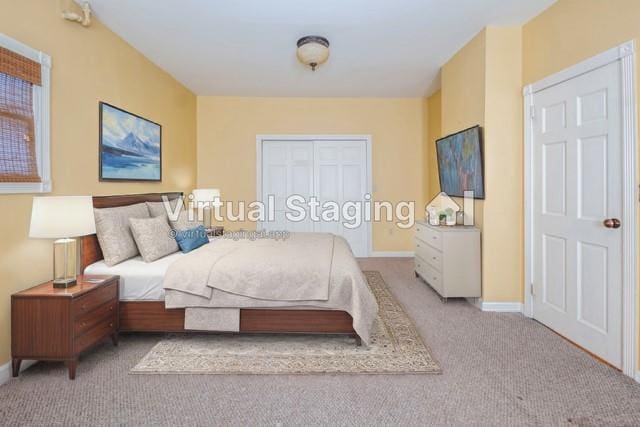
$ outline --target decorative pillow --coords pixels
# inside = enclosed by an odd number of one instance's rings
[[[165,216],[163,217],[168,218],[167,211],[163,200],[162,202],[146,202],[151,217]],[[176,211],[176,206],[178,203],[183,204],[183,200],[181,197],[169,201],[170,208],[172,211]],[[183,210],[184,208],[180,209]]]
[[[191,229],[200,226],[204,226],[204,222],[197,220],[197,213],[193,212],[194,220],[189,220],[189,212],[184,208],[180,213],[176,221],[170,221],[172,228],[178,231],[190,230]]]
[[[145,203],[140,203],[132,205],[120,207],[98,209],[94,209],[94,214],[96,226],[96,234],[102,250],[105,262],[108,266],[112,266],[137,255],[139,252],[130,229],[129,218],[149,218],[149,211]]]
[[[187,253],[210,242],[209,241],[205,227],[201,225],[194,228],[186,230],[181,230],[176,232],[176,236],[175,238],[180,248],[183,253]]]
[[[129,220],[133,236],[141,255],[145,262],[151,262],[170,254],[178,251],[178,245],[172,235],[173,232],[168,223],[166,218],[162,216],[151,218],[130,218]]]

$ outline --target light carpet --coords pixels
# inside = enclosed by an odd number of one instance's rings
[[[119,346],[115,348],[109,340],[81,356],[75,382],[69,380],[62,362],[37,363],[0,388],[0,425],[23,426],[45,425],[84,426],[202,426],[206,425],[253,426],[380,426],[470,425],[511,426],[640,425],[640,385],[614,369],[602,364],[538,323],[519,314],[482,312],[464,300],[450,299],[444,304],[435,292],[415,276],[413,258],[372,258],[359,260],[362,270],[379,270],[391,291],[406,311],[442,368],[442,375],[361,375],[339,374],[311,375],[132,375],[128,373],[164,336],[159,334],[123,334]]]
[[[312,335],[252,334],[230,335],[196,334],[173,334],[159,342],[130,372],[140,374],[310,374],[333,373],[370,374],[376,373],[389,374],[417,374],[440,373],[440,367],[428,351],[411,320],[390,291],[379,271],[364,272],[368,283],[379,305],[379,312],[369,346],[356,346],[353,337],[341,335]]]

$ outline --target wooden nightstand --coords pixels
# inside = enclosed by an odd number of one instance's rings
[[[18,376],[22,360],[59,360],[67,363],[70,379],[74,379],[79,354],[110,335],[115,346],[118,342],[119,296],[119,276],[93,275],[80,275],[77,279],[77,285],[66,289],[54,288],[50,281],[12,295],[11,300],[12,354],[12,368],[14,377]]]

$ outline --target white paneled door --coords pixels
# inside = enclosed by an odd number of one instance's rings
[[[261,153],[261,200],[266,201],[271,195],[276,201],[275,221],[261,223],[260,228],[274,230],[286,230],[296,232],[328,232],[342,236],[348,241],[355,256],[364,257],[369,255],[368,232],[369,224],[362,221],[357,228],[349,228],[343,224],[355,222],[354,216],[359,215],[362,219],[362,211],[355,211],[356,207],[349,208],[346,216],[336,217],[328,214],[322,219],[322,208],[317,209],[320,221],[313,221],[308,214],[307,219],[301,222],[288,220],[286,213],[292,211],[286,208],[286,199],[293,195],[299,195],[308,200],[313,195],[321,205],[330,201],[339,205],[341,211],[346,203],[356,202],[363,203],[368,192],[368,161],[366,140],[313,140],[264,140],[257,146]]]
[[[624,227],[620,222],[622,215],[621,71],[619,62],[615,62],[538,92],[534,94],[533,139],[533,237],[534,241],[533,286],[533,317],[618,368],[622,363],[622,234]]]

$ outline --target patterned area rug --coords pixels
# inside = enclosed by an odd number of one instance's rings
[[[390,291],[379,272],[369,271],[364,273],[379,305],[379,313],[369,347],[357,347],[352,337],[333,335],[273,335],[251,334],[230,335],[202,334],[171,334],[157,344],[130,372],[138,374],[308,374],[331,373],[380,374],[434,374],[441,373],[440,367],[428,351],[410,319]]]

